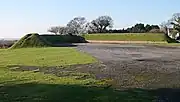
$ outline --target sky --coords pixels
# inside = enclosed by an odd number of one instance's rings
[[[86,17],[88,21],[95,19],[99,16],[107,15],[112,17],[114,21],[114,28],[126,28],[131,26],[137,23],[154,24],[159,24],[171,18],[172,14],[180,12],[180,0],[1,0],[0,7],[0,38],[19,38],[25,35],[25,34],[32,33],[47,34],[47,29],[52,26],[63,26],[67,24],[73,17],[81,16]]]

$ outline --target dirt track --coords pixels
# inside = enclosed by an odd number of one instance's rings
[[[170,47],[159,47],[150,45],[142,46],[144,45],[116,44],[85,44],[83,45],[79,45],[78,48],[81,51],[88,53],[92,55],[98,59],[104,64],[104,68],[102,68],[101,72],[94,72],[97,76],[110,78],[114,80],[113,84],[117,87],[134,88],[159,88],[176,87],[176,88],[180,87],[180,48]]]

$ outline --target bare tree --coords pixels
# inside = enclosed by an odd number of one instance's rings
[[[64,26],[59,26],[59,31],[57,32],[61,35],[64,35],[68,33],[68,27]]]
[[[167,21],[168,22],[163,22],[161,25],[162,28],[173,28],[179,31],[180,33],[180,13],[177,13],[173,14],[172,18]]]
[[[72,34],[78,34],[83,33],[84,29],[84,27],[86,23],[87,22],[85,17],[75,17],[74,19],[70,21],[67,25],[68,29],[69,29],[68,32]]]
[[[49,30],[48,28],[48,32],[49,32],[53,33],[57,35],[59,31],[59,27],[58,26],[55,26],[51,27]]]
[[[180,39],[180,35],[179,37],[180,33],[179,35],[180,31],[180,13],[176,13],[174,14],[173,14],[172,18],[167,21],[168,22],[163,22],[161,25],[161,29],[163,29],[165,34],[169,41],[167,42],[176,42],[176,43],[180,41],[176,41]]]
[[[99,27],[94,25],[96,24],[93,24],[94,20],[92,22],[88,22],[85,27],[87,33],[98,33],[99,29],[97,28]]]
[[[173,24],[173,28],[179,32],[180,32],[180,13],[175,13],[172,18],[171,21],[172,26]]]

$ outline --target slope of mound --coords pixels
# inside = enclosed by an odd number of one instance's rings
[[[51,46],[51,44],[45,40],[38,34],[28,34],[22,38],[11,47],[11,49],[20,48],[37,47],[46,47]]]
[[[11,49],[20,48],[24,48],[39,47],[62,47],[64,46],[60,44],[65,44],[80,43],[85,43],[86,41],[83,37],[75,35],[47,35],[31,34],[27,34],[12,46]],[[67,46],[73,46],[71,45],[64,45]]]

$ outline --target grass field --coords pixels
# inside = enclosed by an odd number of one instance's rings
[[[147,90],[137,89],[120,91],[116,91],[110,88],[102,87],[106,85],[103,81],[99,81],[92,78],[84,79],[79,79],[74,76],[62,77],[58,77],[51,75],[45,75],[41,73],[25,72],[12,72],[0,69],[0,101],[3,102],[115,102],[119,101],[126,102],[133,101],[137,102],[141,101],[150,102],[153,100],[154,96],[153,96],[151,91]]]
[[[100,40],[115,41],[151,41],[155,42],[156,41],[160,42],[164,42],[166,41],[164,35],[165,34],[157,33],[145,33],[137,34],[139,33],[135,34],[137,33],[130,34],[132,33],[125,33],[123,34],[92,34],[84,35],[85,39],[88,40]]]
[[[109,85],[107,82],[112,81],[107,79],[97,80],[94,75],[88,73],[84,73],[75,71],[69,71],[62,69],[62,73],[66,73],[66,76],[56,76],[55,74],[31,71],[26,71],[18,70],[14,71],[8,66],[15,65],[43,67],[62,66],[80,64],[85,64],[89,63],[98,62],[94,58],[86,54],[78,52],[73,48],[28,48],[26,49],[17,49],[13,50],[1,49],[0,52],[0,102],[48,102],[106,102],[115,102],[119,101],[126,102],[133,101],[137,102],[142,101],[150,102],[155,99],[154,92],[150,90],[140,89],[119,90],[115,90],[109,87]]]
[[[85,64],[95,62],[96,60],[92,57],[86,54],[83,54],[77,51],[73,48],[26,48],[22,49],[14,49],[16,50],[2,49],[0,51],[0,65],[6,65],[4,66],[13,65],[17,65],[34,66],[61,66],[66,65],[81,64]]]
[[[46,75],[42,73],[24,72],[12,72],[7,70],[1,67],[0,72],[0,101],[3,102],[42,102],[46,101],[51,102],[61,102],[59,101],[68,102],[73,102],[71,101],[77,102],[79,101],[83,102],[92,98],[92,96],[98,96],[95,92],[89,93],[87,92],[95,89],[88,89],[88,85],[94,85],[99,86],[104,84],[103,82],[99,81],[96,80],[92,78],[84,79],[78,79],[77,76],[59,77],[57,77],[53,75]],[[81,96],[85,96],[83,97],[81,99]]]

